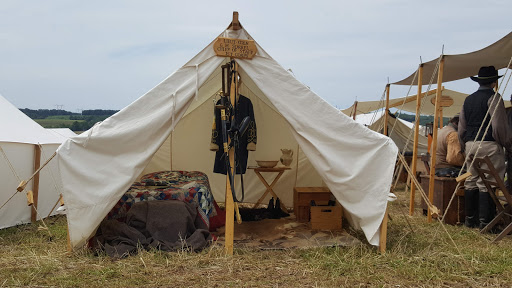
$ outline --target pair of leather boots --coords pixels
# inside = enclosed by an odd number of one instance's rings
[[[464,192],[465,204],[465,219],[464,226],[471,228],[477,228],[482,229],[494,219],[496,211],[496,207],[494,202],[489,193],[493,193],[492,191],[488,193],[486,192],[480,192],[479,189],[473,189],[469,190],[467,188]]]
[[[279,219],[283,217],[288,217],[289,215],[288,213],[284,212],[281,208],[280,199],[278,198],[275,199],[275,204],[274,202],[274,198],[272,197],[269,201],[269,203],[267,209],[267,210],[270,215],[270,217],[268,218],[275,219]]]

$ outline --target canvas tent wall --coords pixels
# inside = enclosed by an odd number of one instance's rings
[[[21,193],[16,190],[21,181],[30,177],[34,173],[35,153],[35,146],[40,144],[42,148],[41,155],[41,163],[45,162],[57,149],[64,139],[56,136],[42,127],[23,113],[0,94],[0,184],[0,206],[6,204],[0,210],[0,228],[4,228],[31,222],[31,209],[27,204],[26,192],[33,189],[33,181],[29,182],[25,190]],[[57,164],[54,160],[48,166],[41,170],[39,179],[38,218],[47,216],[60,196],[58,189],[58,179]]]
[[[221,88],[220,66],[227,62],[230,58],[216,56],[211,43],[191,60],[146,94],[119,112],[89,130],[67,141],[59,148],[57,157],[62,178],[64,200],[67,206],[67,214],[70,242],[73,247],[83,244],[130,185],[142,173],[162,169],[202,170],[208,174],[216,199],[223,202],[225,177],[212,174],[213,153],[208,151],[210,140],[213,113],[212,98]],[[291,75],[274,60],[256,43],[258,53],[252,60],[237,59],[244,86],[241,93],[249,97],[255,106],[258,131],[258,148],[248,163],[252,165],[255,158],[277,159],[280,154],[279,148],[300,148],[298,170],[287,171],[287,178],[282,180],[283,186],[275,188],[292,194],[291,185],[309,185],[316,186],[325,183],[344,207],[345,215],[355,228],[361,227],[370,243],[378,246],[380,225],[385,213],[397,148],[390,139],[363,127],[356,123],[319,97]],[[258,188],[254,177],[249,170],[246,175],[247,199],[253,201],[263,190]],[[220,36],[229,38],[252,39],[245,29],[236,30],[226,29]]]
[[[388,120],[389,136],[397,146],[400,152],[404,151],[407,152],[412,152],[414,143],[413,134],[414,127],[413,123],[397,118],[393,115],[389,115]],[[364,125],[370,129],[379,133],[383,133],[385,117],[383,117],[384,111],[382,110],[371,113],[356,115],[355,121]],[[420,131],[418,146],[418,153],[427,153],[428,143],[428,139],[422,133],[421,130],[425,128],[420,126]]]
[[[46,128],[46,130],[50,132],[59,138],[62,139],[62,143],[63,142],[68,138],[76,136],[77,134],[70,129],[68,128]]]

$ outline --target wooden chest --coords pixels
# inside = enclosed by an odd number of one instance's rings
[[[457,185],[455,178],[435,176],[434,183],[434,193],[433,204],[439,209],[441,214],[444,214],[451,198]],[[449,208],[445,218],[445,223],[453,225],[464,222],[465,213],[464,208],[464,193],[463,188],[459,188],[453,201],[453,202]],[[421,186],[427,195],[428,197],[430,175],[420,175],[421,182]],[[428,208],[422,197],[421,201],[424,215],[426,215]],[[438,216],[442,218],[442,215]]]
[[[330,191],[327,187],[294,187],[294,213],[298,222],[308,222],[310,219],[310,204],[311,200],[318,201],[327,201],[331,200],[332,195]]]

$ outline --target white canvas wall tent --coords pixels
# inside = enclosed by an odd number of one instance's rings
[[[47,128],[45,129],[63,140],[62,142],[63,142],[68,138],[76,136],[77,134],[70,129],[68,128]]]
[[[213,173],[214,153],[209,150],[215,96],[221,89],[221,66],[231,59],[215,55],[212,42],[182,67],[133,103],[89,130],[68,140],[60,146],[57,157],[62,178],[64,200],[66,204],[70,243],[74,247],[81,245],[93,234],[101,221],[137,177],[145,173],[162,170],[198,170],[207,173],[216,201],[224,201],[226,176]],[[255,160],[277,160],[281,154],[280,148],[294,149],[294,162],[275,188],[277,194],[288,207],[292,206],[293,186],[328,186],[344,208],[345,215],[354,228],[361,228],[372,245],[379,245],[379,229],[385,213],[398,148],[389,138],[374,132],[356,123],[314,93],[283,68],[256,43],[257,53],[252,60],[236,59],[242,80],[241,94],[249,98],[254,107],[257,130],[257,150],[249,153],[249,165],[256,165]],[[249,169],[244,177],[246,202],[256,202],[266,188]],[[245,29],[235,30],[228,28],[219,36],[238,39],[252,39]]]
[[[412,152],[414,143],[413,137],[414,123],[409,122],[399,118],[392,114],[390,114],[388,118],[389,136],[397,146],[400,152]],[[370,113],[357,115],[355,121],[364,125],[370,129],[379,133],[383,133],[385,117],[383,117],[384,111],[382,110]],[[424,135],[424,127],[420,126],[420,130],[418,146],[418,150],[419,154],[427,152],[428,144],[428,139]]]
[[[31,207],[27,206],[26,192],[34,189],[34,180],[29,182],[24,191],[20,192],[16,190],[21,181],[29,178],[34,172],[34,168],[36,155],[35,151],[41,144],[40,159],[41,164],[51,157],[60,145],[66,138],[56,136],[28,117],[6,99],[0,95],[0,179],[1,186],[0,191],[0,213],[0,228],[4,228],[31,222]],[[50,161],[50,163],[40,171],[38,185],[37,219],[47,216],[60,196],[58,180],[57,161]]]

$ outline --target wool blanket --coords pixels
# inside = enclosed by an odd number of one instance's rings
[[[196,205],[180,201],[174,201],[147,201],[135,203],[127,213],[126,222],[120,222],[116,220],[104,220],[100,226],[100,232],[104,248],[107,255],[114,257],[125,257],[131,254],[136,254],[139,249],[159,249],[165,251],[173,251],[182,249],[198,251],[208,246],[212,238],[205,223],[198,214]]]

